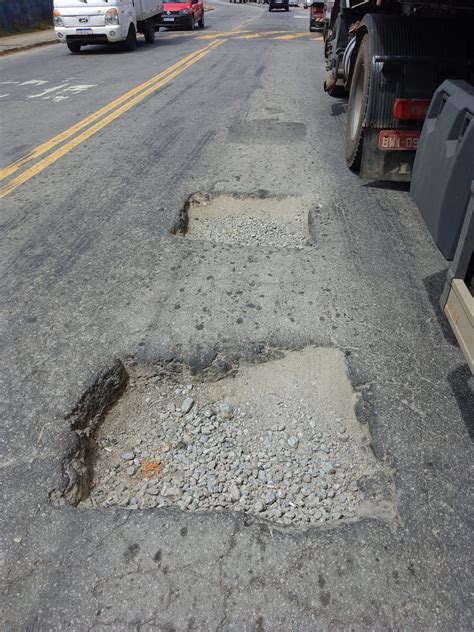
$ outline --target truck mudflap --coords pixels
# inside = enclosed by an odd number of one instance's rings
[[[389,132],[413,131],[410,126],[394,117],[393,107],[396,99],[430,99],[438,86],[447,78],[468,80],[474,58],[474,21],[468,20],[461,24],[457,21],[446,19],[411,18],[389,15],[366,14],[362,19],[357,37],[359,43],[367,33],[370,43],[371,75],[363,124],[364,141],[359,175],[366,179],[410,181],[416,150],[416,141],[412,141],[413,147],[404,146],[401,140],[393,151],[389,146],[380,146],[380,131]],[[350,83],[358,50],[356,45],[351,61]]]
[[[391,130],[381,130],[374,128],[369,128],[365,130],[364,141],[360,173],[360,177],[370,180],[381,180],[388,181],[409,182],[411,179],[416,150],[416,142],[414,149],[392,149],[381,146],[382,140]],[[403,138],[398,135],[398,139]]]

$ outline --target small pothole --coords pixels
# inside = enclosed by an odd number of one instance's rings
[[[374,517],[390,522],[397,520],[391,476],[370,450],[368,428],[359,423],[355,414],[356,395],[348,377],[343,353],[335,349],[309,348],[302,351],[293,351],[259,364],[243,363],[221,379],[194,374],[184,365],[128,366],[129,383],[124,393],[95,432],[79,431],[85,449],[70,460],[76,473],[82,461],[83,477],[89,477],[82,494],[53,494],[52,500],[60,505],[68,501],[83,507],[124,507],[132,509],[175,507],[185,511],[233,510],[256,515],[282,525],[303,526]]]
[[[271,196],[264,191],[256,195],[218,194],[196,193],[189,198],[183,211],[180,224],[177,232],[189,239],[250,246],[265,246],[277,248],[302,248],[311,244],[309,229],[309,211],[307,203],[301,197]]]

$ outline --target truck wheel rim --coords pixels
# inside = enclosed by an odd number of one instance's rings
[[[364,74],[365,68],[362,64],[358,70],[356,81],[356,86],[352,104],[352,108],[350,126],[351,140],[354,141],[359,131],[360,121],[362,115],[364,102]]]

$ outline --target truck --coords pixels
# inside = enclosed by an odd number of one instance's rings
[[[155,38],[155,31],[159,29],[159,25],[163,11],[162,0],[54,0],[53,13],[53,23],[58,40],[67,45],[71,53],[79,53],[82,46],[94,44],[116,44],[121,43],[125,50],[134,51],[137,45],[137,34],[142,32],[147,43],[152,44]]]
[[[452,261],[440,302],[441,309],[446,314],[470,368],[474,374],[474,0],[326,0],[324,34],[326,72],[323,89],[333,98],[348,98],[345,138],[345,156],[348,167],[366,179],[411,182],[411,193],[436,244],[447,261]]]
[[[474,86],[474,0],[336,0],[327,4],[332,6],[324,31],[326,69],[324,88],[328,95],[337,98],[348,98],[345,155],[348,166],[365,178],[373,180],[410,181],[421,129],[434,92],[447,79],[464,81]]]

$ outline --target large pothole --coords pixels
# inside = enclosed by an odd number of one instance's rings
[[[300,197],[272,196],[265,191],[260,191],[257,195],[225,194],[216,194],[196,193],[189,198],[185,206],[177,232],[189,239],[248,246],[261,246],[279,248],[302,248],[311,244],[309,229],[309,211],[307,202]]]
[[[371,516],[393,522],[397,514],[390,475],[370,451],[368,428],[358,422],[355,414],[356,394],[348,377],[343,352],[327,348],[309,348],[288,353],[259,364],[243,363],[221,380],[210,380],[194,374],[185,366],[128,366],[129,382],[127,389],[94,433],[82,438],[88,445],[82,453],[84,476],[90,477],[82,495],[74,497],[81,507],[125,507],[129,508],[174,507],[187,511],[233,510],[260,516],[284,525],[319,524]]]

